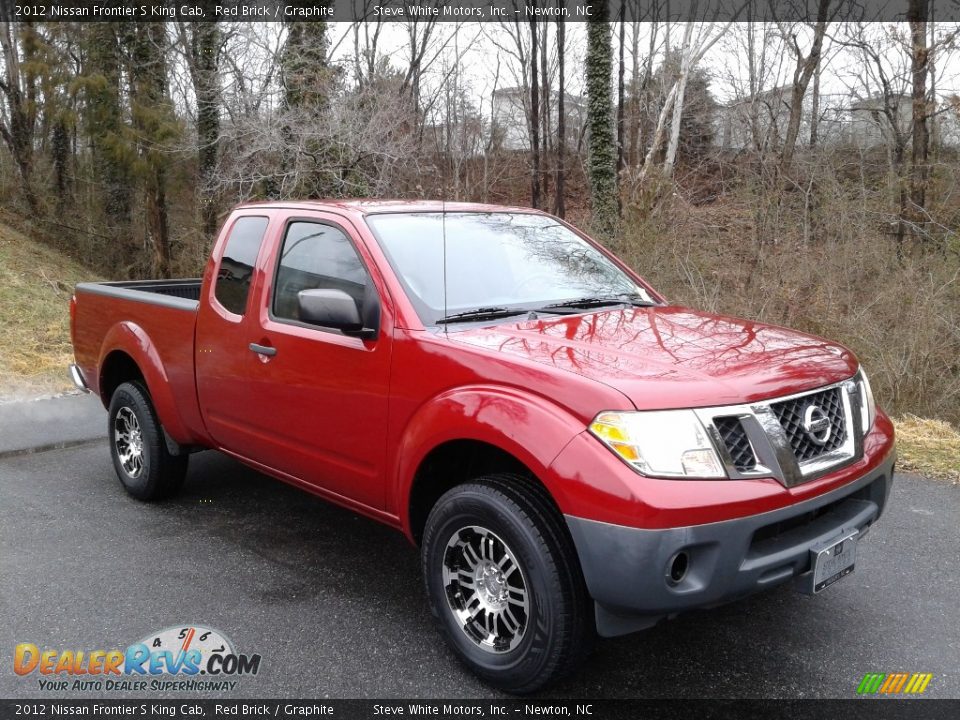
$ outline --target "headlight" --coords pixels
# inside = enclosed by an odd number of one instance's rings
[[[671,410],[646,412],[601,412],[591,424],[589,430],[622,459],[638,471],[646,475],[665,477],[725,478],[726,474],[703,425],[692,410]]]
[[[860,410],[862,430],[865,435],[871,428],[876,416],[876,406],[871,387],[867,376],[862,367],[861,367],[858,374],[859,378],[857,379],[861,400],[861,406]]]

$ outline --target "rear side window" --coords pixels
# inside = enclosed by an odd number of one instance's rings
[[[220,265],[215,287],[215,297],[224,308],[233,313],[243,315],[245,311],[254,267],[268,222],[268,217],[240,217],[234,224],[229,235]]]
[[[308,289],[335,289],[344,291],[354,299],[359,310],[362,305],[368,281],[368,274],[352,243],[343,231],[336,227],[312,222],[294,222],[289,225],[283,245],[276,277],[273,310],[275,317],[282,319],[299,320],[299,307],[298,292]]]

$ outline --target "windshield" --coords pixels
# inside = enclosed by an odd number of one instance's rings
[[[476,314],[478,319],[533,310],[546,310],[548,306],[587,299],[629,297],[648,303],[652,302],[650,294],[592,246],[555,219],[541,215],[513,213],[439,213],[373,214],[367,220],[424,323],[432,325],[457,316]],[[444,300],[444,231],[446,235],[446,304]]]

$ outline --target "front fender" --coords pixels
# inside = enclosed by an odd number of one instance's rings
[[[189,444],[197,441],[181,414],[174,396],[173,384],[159,351],[144,329],[132,321],[121,321],[110,328],[103,340],[98,362],[99,373],[98,384],[105,407],[109,407],[110,397],[103,397],[103,373],[107,359],[111,353],[119,351],[127,354],[136,364],[142,373],[154,407],[162,425],[171,438],[182,444]]]
[[[402,529],[411,538],[409,498],[416,474],[422,462],[433,449],[449,441],[470,440],[486,443],[508,453],[524,464],[547,488],[562,511],[567,513],[570,509],[565,487],[548,470],[553,460],[573,437],[583,430],[582,423],[574,416],[543,397],[516,388],[486,385],[473,385],[453,389],[436,396],[418,409],[406,425],[396,451],[396,472],[392,502],[397,509]]]

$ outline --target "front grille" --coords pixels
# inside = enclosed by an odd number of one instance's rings
[[[715,426],[729,453],[737,470],[743,472],[752,470],[756,467],[757,461],[752,447],[748,439],[741,422],[738,417],[716,417],[714,421]]]
[[[843,401],[840,387],[836,387],[777,403],[772,403],[770,407],[778,419],[786,434],[798,462],[808,461],[840,448],[846,440],[846,426]],[[821,444],[814,441],[804,428],[804,415],[811,404],[822,410],[830,422],[830,434],[825,443]]]

